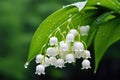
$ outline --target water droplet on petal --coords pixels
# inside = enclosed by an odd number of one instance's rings
[[[25,68],[27,68],[29,64],[27,61],[24,65]]]

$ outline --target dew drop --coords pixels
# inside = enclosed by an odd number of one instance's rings
[[[29,64],[27,61],[24,65],[25,68],[27,68]]]
[[[98,2],[97,1],[97,5],[100,5],[102,3]]]
[[[66,6],[63,6],[64,9]]]

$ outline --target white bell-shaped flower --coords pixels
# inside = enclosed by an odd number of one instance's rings
[[[45,65],[43,66],[48,67],[50,64],[50,62],[48,58],[46,56],[42,61],[42,65]]]
[[[73,51],[83,51],[84,50],[84,46],[83,43],[79,42],[74,42],[73,47]]]
[[[81,26],[80,29],[80,34],[83,36],[87,36],[89,31],[90,27],[89,25],[85,26]]]
[[[83,54],[83,58],[87,58],[85,59],[91,58],[90,51],[89,50],[85,50]]]
[[[41,63],[44,57],[44,56],[40,54],[36,56],[36,63]]]
[[[46,55],[50,56],[54,56],[58,55],[58,49],[54,47],[49,47],[48,49],[47,47]]]
[[[86,69],[91,68],[90,65],[90,61],[86,59],[82,61],[82,69]]]
[[[55,65],[57,60],[56,57],[50,57],[49,60],[50,65]]]
[[[72,29],[68,32],[71,33],[75,36],[78,35],[78,31],[76,29]]]
[[[64,60],[62,59],[58,59],[56,62],[56,63],[55,67],[63,68],[64,66]]]
[[[75,58],[80,59],[82,56],[83,58],[83,51],[75,51],[75,55],[74,53]]]
[[[62,52],[67,51],[69,50],[68,44],[63,41],[61,41],[60,44],[60,51],[64,51]]]
[[[73,54],[67,54],[66,57],[65,61],[66,59],[66,63],[70,63],[75,62],[75,58]]]
[[[42,75],[40,74],[45,74],[45,67],[42,65],[38,65],[36,66],[36,70],[35,74]]]
[[[58,44],[58,40],[57,37],[51,37],[49,41],[50,45],[50,46],[57,45]]]
[[[74,35],[72,33],[68,33],[66,36],[66,42],[70,43],[68,42],[74,42]]]

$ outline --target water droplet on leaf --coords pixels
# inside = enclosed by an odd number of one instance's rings
[[[97,1],[97,5],[100,5],[102,3],[98,2]]]
[[[24,65],[25,68],[27,68],[29,64],[27,61]]]

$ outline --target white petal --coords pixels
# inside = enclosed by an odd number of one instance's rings
[[[90,65],[90,61],[86,59],[84,61],[83,59],[82,65],[82,69],[86,69],[91,68]]]
[[[90,51],[89,50],[85,50],[83,54],[83,58],[87,58],[85,59],[91,58]]]
[[[68,32],[71,33],[75,36],[79,34],[78,33],[76,29],[72,29]]]
[[[64,66],[64,60],[62,59],[58,59],[56,62],[56,63],[55,67],[63,68]]]
[[[50,64],[50,62],[48,58],[46,56],[45,59],[42,60],[42,65],[45,65],[43,66],[48,67]]]
[[[44,56],[40,54],[36,56],[36,63],[41,63],[44,57]]]
[[[42,65],[38,65],[36,66],[36,70],[35,74],[42,75],[40,74],[45,74],[45,67]]]
[[[46,55],[50,56],[54,56],[58,55],[58,49],[54,47],[49,47],[46,52]]]
[[[80,59],[83,55],[83,51],[75,51],[75,58]]]
[[[51,65],[55,65],[57,60],[56,57],[51,57],[49,58],[49,62]]]
[[[72,33],[68,33],[66,36],[66,42],[70,43],[68,42],[74,42],[74,35]]]
[[[67,54],[66,57],[66,63],[70,63],[75,62],[75,59],[73,54]]]
[[[89,31],[90,27],[89,25],[85,26],[81,26],[80,29],[80,34],[83,36],[87,36]]]
[[[68,48],[68,44],[63,41],[61,41],[60,44],[60,51],[68,51],[69,47]]]
[[[58,40],[57,37],[51,37],[49,42],[51,46],[56,45],[58,44]]]
[[[74,42],[73,47],[73,51],[83,51],[84,50],[84,46],[83,43],[79,42]]]

